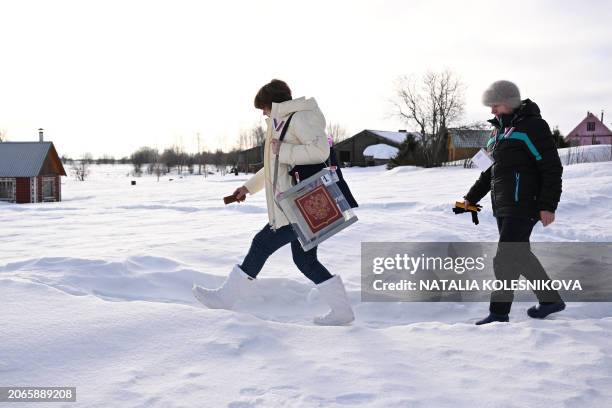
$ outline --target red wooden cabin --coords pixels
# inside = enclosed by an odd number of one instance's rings
[[[61,176],[67,176],[64,168],[52,142],[2,142],[0,146],[0,201],[4,201],[20,203],[32,203],[54,201],[61,201]]]

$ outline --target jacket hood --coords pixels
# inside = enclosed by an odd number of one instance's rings
[[[529,99],[527,99],[522,101],[522,102],[516,113],[517,117],[523,117],[534,116],[538,118],[541,118],[540,110],[537,104]]]
[[[313,98],[309,98],[302,97],[280,103],[272,103],[271,116],[279,118],[284,117],[292,113],[300,111],[310,111],[318,109],[317,101]]]
[[[541,118],[540,110],[537,104],[529,99],[526,99],[522,101],[520,106],[512,113],[508,115],[502,115],[502,120],[504,124],[511,123],[509,124],[514,124],[528,117]],[[497,128],[501,127],[500,126],[500,121],[495,117],[487,121]]]

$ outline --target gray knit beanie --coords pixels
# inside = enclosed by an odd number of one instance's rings
[[[521,102],[520,92],[517,86],[512,82],[504,80],[499,80],[490,85],[483,94],[482,99],[482,103],[486,106],[492,106],[498,104],[504,104],[514,109],[520,106]]]

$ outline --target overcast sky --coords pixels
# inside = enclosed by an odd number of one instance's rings
[[[144,144],[162,149],[179,142],[189,151],[196,151],[196,133],[200,132],[203,148],[230,148],[237,143],[239,131],[261,121],[261,113],[253,108],[253,98],[259,87],[275,77],[287,81],[297,96],[315,96],[328,121],[339,123],[352,134],[364,129],[396,130],[407,126],[390,116],[394,82],[398,76],[448,68],[456,72],[467,85],[465,122],[488,119],[488,109],[480,104],[480,95],[489,83],[502,78],[517,82],[523,96],[538,102],[546,120],[566,134],[590,111],[607,111],[604,123],[612,123],[612,1],[316,1],[98,1],[0,1],[0,126],[12,141],[37,140],[37,128],[44,127],[46,140],[52,140],[61,154],[78,157],[81,153],[127,155]]]

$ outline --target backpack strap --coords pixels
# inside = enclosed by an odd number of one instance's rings
[[[278,177],[279,161],[279,154],[278,152],[275,156],[275,166],[273,180],[273,193],[275,196],[276,192],[276,186]],[[278,140],[282,143],[288,130],[291,120],[295,112],[288,117],[288,118],[281,132],[281,134]]]
[[[279,141],[283,141],[287,132],[292,118],[295,113],[296,112],[294,112],[290,114],[281,132],[281,134],[279,138]]]

